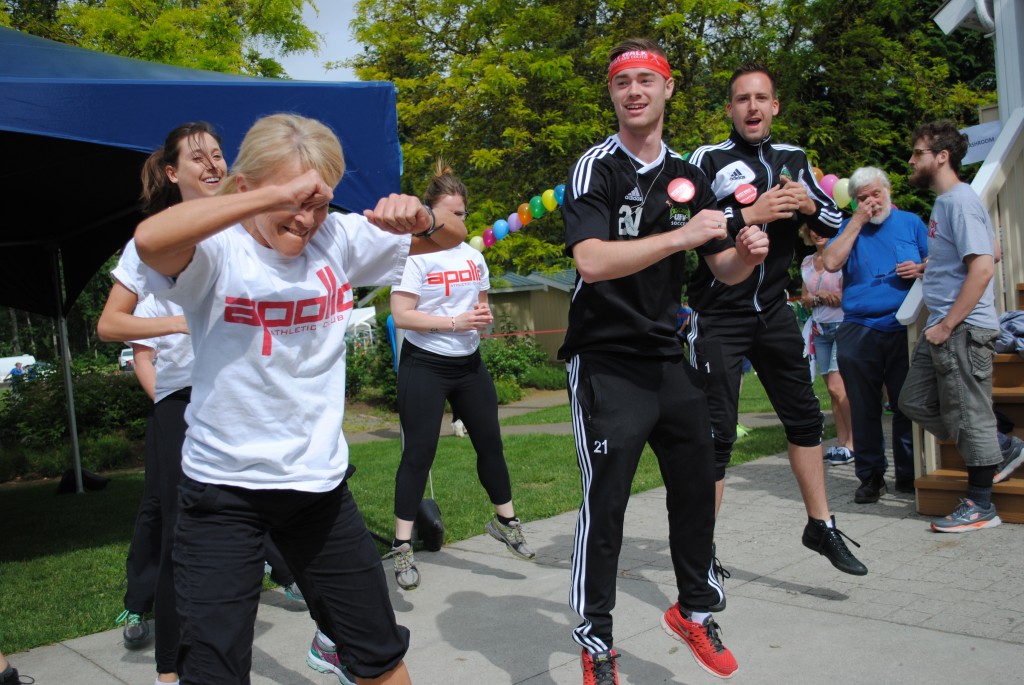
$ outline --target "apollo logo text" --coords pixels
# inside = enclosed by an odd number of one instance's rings
[[[270,356],[274,335],[291,334],[317,330],[343,320],[345,312],[353,308],[350,282],[338,285],[336,277],[329,266],[316,272],[326,291],[325,295],[293,301],[257,301],[247,298],[227,297],[225,301],[224,322],[260,327],[264,330],[262,356]]]

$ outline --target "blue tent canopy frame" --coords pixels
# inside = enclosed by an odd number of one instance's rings
[[[205,119],[221,133],[228,161],[235,157],[244,134],[259,117],[278,112],[292,112],[320,120],[337,133],[346,156],[346,172],[335,191],[334,206],[351,212],[373,207],[378,199],[400,189],[401,152],[398,140],[395,85],[387,82],[338,83],[262,79],[188,69],[115,56],[58,43],[0,27],[0,198],[4,212],[0,225],[0,305],[57,318],[77,493],[84,492],[67,341],[66,315],[90,279],[111,255],[128,241],[140,220],[140,169],[151,151],[162,145],[168,131],[185,122]]]
[[[127,241],[138,222],[139,171],[148,154],[162,144],[168,130],[188,120],[210,121],[222,135],[228,161],[232,160],[247,129],[260,117],[277,112],[292,112],[321,120],[340,137],[348,165],[332,204],[347,211],[361,211],[400,187],[401,155],[397,129],[396,90],[390,82],[312,82],[263,79],[189,69],[100,53],[0,28],[0,147],[4,162],[0,175],[0,194],[6,214],[0,233],[0,248],[5,266],[0,271],[0,304],[50,316],[66,315],[77,296],[104,261]],[[55,255],[63,273],[62,303],[55,303],[51,275]]]

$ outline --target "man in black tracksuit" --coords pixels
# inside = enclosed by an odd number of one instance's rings
[[[769,256],[744,282],[734,285],[723,284],[701,262],[687,290],[692,312],[689,335],[691,364],[706,376],[716,455],[716,512],[720,508],[724,485],[724,474],[736,438],[737,410],[743,356],[749,358],[787,432],[789,461],[799,485],[809,519],[803,534],[803,545],[821,553],[839,570],[859,576],[868,571],[847,548],[829,511],[826,495],[821,444],[823,418],[806,361],[802,355],[803,341],[795,318],[785,299],[798,228],[805,223],[817,234],[832,238],[837,232],[842,216],[832,200],[818,186],[803,149],[770,140],[771,122],[780,109],[773,75],[761,65],[744,65],[735,71],[729,85],[728,114],[734,125],[730,137],[721,143],[696,149],[690,160],[707,175],[732,235],[745,225],[759,225],[770,237]]]
[[[701,667],[721,677],[731,677],[738,665],[723,643],[709,609],[725,598],[711,571],[714,519],[713,453],[706,400],[674,329],[684,278],[684,250],[699,249],[710,240],[723,243],[708,258],[717,277],[736,283],[747,277],[767,253],[767,236],[753,227],[728,236],[723,214],[703,174],[662,143],[664,109],[675,85],[663,50],[651,41],[633,38],[618,45],[609,56],[609,91],[619,123],[619,132],[586,152],[573,167],[563,206],[567,252],[574,257],[578,275],[569,313],[568,331],[558,357],[565,359],[583,498],[575,531],[569,603],[582,619],[572,635],[582,648],[583,685],[618,683],[612,629],[617,567],[630,488],[644,445],[649,444],[657,457],[666,488],[670,550],[679,600],[661,617],[664,630],[688,646]]]

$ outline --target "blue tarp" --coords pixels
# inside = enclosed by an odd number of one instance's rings
[[[141,217],[138,211],[139,173],[147,154],[163,143],[167,131],[183,122],[202,119],[213,123],[222,135],[228,160],[232,160],[247,129],[259,117],[276,112],[294,112],[321,120],[339,134],[348,168],[335,193],[335,205],[349,211],[361,211],[400,187],[401,157],[398,139],[395,87],[387,82],[334,83],[261,79],[181,68],[95,52],[0,28],[0,195],[4,217],[0,222],[0,304],[47,315],[65,314],[98,267],[127,241]],[[64,288],[63,305],[56,304],[53,278],[56,268],[62,269]]]

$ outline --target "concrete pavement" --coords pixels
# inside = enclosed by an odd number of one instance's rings
[[[929,532],[926,518],[915,514],[912,495],[885,495],[877,505],[857,505],[851,500],[857,484],[852,465],[826,469],[830,502],[841,529],[864,546],[855,551],[871,572],[865,577],[844,576],[799,543],[805,518],[798,490],[783,454],[728,469],[725,504],[715,533],[720,557],[733,576],[726,583],[728,609],[717,617],[740,666],[733,682],[775,684],[985,683],[991,685],[1021,683],[1024,665],[1024,526],[1007,525],[963,535],[940,535]],[[579,651],[569,634],[578,619],[566,606],[574,512],[525,524],[525,533],[539,556],[534,564],[517,560],[486,534],[417,556],[423,584],[411,593],[391,587],[397,619],[413,633],[407,663],[414,682],[441,685],[579,685]],[[668,550],[663,489],[631,497],[621,558],[615,621],[621,684],[716,682],[695,664],[685,647],[663,633],[658,618],[676,597]],[[119,628],[14,655],[10,661],[39,685],[53,683],[149,685],[154,679],[152,647],[132,653],[122,647]],[[308,670],[303,659],[315,629],[304,607],[278,591],[264,592],[257,621],[252,684],[329,684],[337,679]],[[532,404],[559,401],[532,398]],[[481,533],[488,515],[481,511]],[[746,415],[744,425],[757,425]]]

